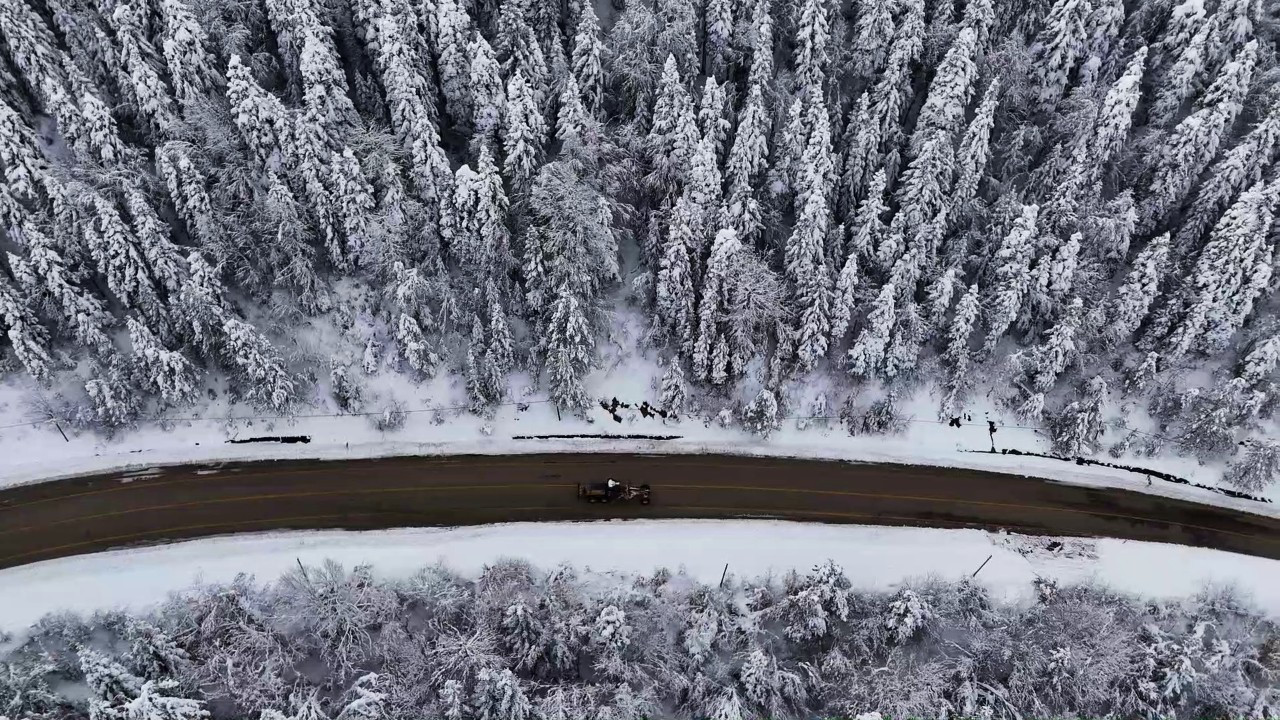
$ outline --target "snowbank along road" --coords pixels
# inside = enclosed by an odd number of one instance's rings
[[[1089,488],[1006,474],[931,467],[718,456],[655,456],[612,454],[541,455],[398,458],[351,461],[284,461],[172,467],[142,473],[98,475],[16,487],[0,492],[0,567],[130,545],[248,531],[327,528],[362,529],[540,520],[762,517],[828,522],[1006,529],[1038,534],[1103,536],[1191,545],[1280,559],[1280,519],[1123,490]],[[576,497],[576,485],[608,478],[653,485],[653,504],[589,504]]]

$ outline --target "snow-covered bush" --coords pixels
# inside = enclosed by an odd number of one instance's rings
[[[330,362],[330,383],[331,393],[340,410],[347,413],[355,413],[361,410],[363,398],[363,388],[359,381],[352,378],[346,365],[335,359]]]
[[[1223,476],[1223,480],[1248,493],[1258,493],[1274,482],[1280,472],[1280,446],[1273,442],[1255,441],[1245,446],[1240,457],[1229,465]]]
[[[376,415],[372,416],[373,424],[376,429],[381,432],[393,432],[403,428],[407,419],[407,415],[403,403],[397,400],[392,400]]]
[[[933,612],[927,603],[912,589],[904,589],[897,594],[889,604],[884,619],[884,626],[892,643],[902,644],[916,637],[933,618]]]
[[[117,356],[112,356],[106,363],[97,365],[94,377],[86,382],[84,387],[89,403],[87,410],[82,417],[83,424],[89,427],[100,427],[109,434],[134,422],[142,406],[141,397],[130,381],[130,371]]]
[[[768,388],[762,388],[755,398],[742,409],[742,425],[755,434],[767,439],[771,433],[780,427],[778,402],[773,391]]]
[[[850,435],[867,434],[899,434],[906,429],[909,419],[903,416],[899,407],[896,392],[891,391],[883,397],[865,406],[858,405],[854,397],[849,397],[841,411],[841,419]]]

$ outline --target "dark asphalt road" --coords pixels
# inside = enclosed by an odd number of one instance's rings
[[[1280,559],[1280,519],[1127,491],[1081,487],[1012,475],[941,468],[701,455],[554,454],[510,456],[464,456],[343,461],[278,461],[173,467],[142,478],[118,473],[23,486],[0,491],[0,567],[136,544],[248,531],[323,528],[367,529],[406,526],[461,525],[509,521],[623,518],[697,518],[764,517],[843,523],[999,528],[1038,534],[1102,536],[1193,545]],[[653,505],[588,504],[577,499],[575,485],[609,477],[653,486]]]

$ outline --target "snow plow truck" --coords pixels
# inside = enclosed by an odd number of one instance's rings
[[[592,503],[607,503],[613,501],[636,501],[647,506],[650,502],[651,493],[649,484],[635,485],[620,483],[611,477],[604,482],[584,484],[577,484],[578,497]]]

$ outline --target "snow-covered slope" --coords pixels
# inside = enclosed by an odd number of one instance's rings
[[[383,432],[367,416],[321,414],[318,418],[228,420],[225,408],[209,407],[202,419],[140,428],[110,439],[65,428],[67,437],[50,423],[0,428],[0,486],[38,481],[75,474],[144,469],[149,466],[192,462],[294,458],[338,459],[423,454],[575,452],[704,452],[929,465],[999,471],[1089,485],[1120,487],[1271,515],[1280,514],[1280,504],[1239,499],[1191,486],[1177,484],[1118,469],[1033,457],[988,453],[989,449],[1049,452],[1045,436],[986,403],[972,408],[955,428],[937,420],[932,397],[922,391],[903,402],[904,430],[898,435],[849,435],[838,417],[785,419],[767,438],[754,435],[734,423],[725,427],[711,417],[687,416],[676,421],[644,416],[637,408],[643,401],[656,402],[654,385],[662,370],[631,353],[591,377],[590,389],[597,396],[630,404],[613,414],[593,404],[583,418],[560,414],[534,392],[524,402],[497,406],[490,418],[470,414],[460,392],[445,381],[416,386],[397,374],[378,377],[377,392],[400,400],[408,411],[402,429]],[[1210,486],[1218,486],[1221,464],[1200,465],[1179,457],[1138,458],[1128,456],[1117,461],[1177,475]],[[610,438],[580,439],[512,439],[516,437],[546,434],[633,435],[679,436],[669,440]],[[306,435],[309,443],[228,443],[229,439],[268,435]],[[0,413],[14,415],[21,406],[20,391],[0,387]],[[1271,496],[1280,500],[1280,485],[1270,489]],[[997,433],[990,435],[988,421],[997,423]]]

